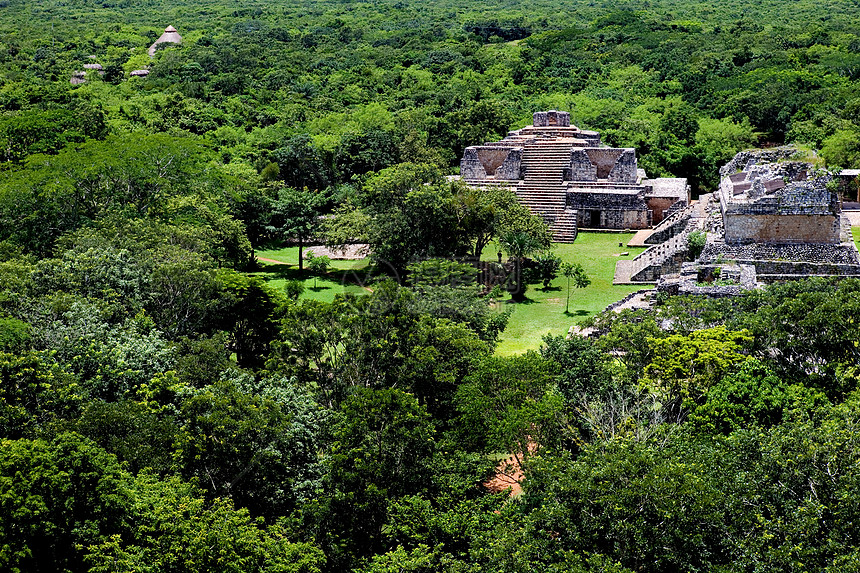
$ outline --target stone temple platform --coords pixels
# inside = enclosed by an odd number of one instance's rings
[[[521,201],[535,213],[541,215],[550,226],[556,242],[573,242],[579,228],[629,230],[646,229],[658,224],[673,213],[682,210],[689,202],[689,189],[686,179],[668,178],[648,179],[644,171],[638,168],[635,149],[602,147],[598,132],[583,130],[570,124],[570,113],[552,110],[533,114],[534,124],[512,132],[503,140],[466,148],[460,166],[461,177],[467,183],[475,187],[509,186]]]

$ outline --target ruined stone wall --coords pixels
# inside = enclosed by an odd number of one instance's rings
[[[608,181],[623,183],[635,183],[637,179],[637,162],[634,149],[623,149],[622,152],[616,160],[607,177]]]
[[[570,174],[565,173],[565,180],[593,182],[597,181],[597,168],[591,160],[584,149],[574,149],[571,154],[571,159]]]
[[[460,175],[467,180],[475,180],[493,177],[497,180],[517,180],[521,178],[523,148],[513,147],[484,146],[472,146],[465,149],[460,165]]]
[[[468,180],[486,179],[487,174],[481,162],[478,157],[477,147],[468,147],[464,150],[464,154],[461,159],[460,166],[460,174],[463,179]]]
[[[569,169],[565,169],[565,179],[573,181],[590,181],[604,180],[620,183],[637,183],[637,162],[634,149],[587,147],[572,149]]]
[[[570,116],[569,112],[565,112],[553,110],[537,112],[533,113],[533,125],[536,127],[570,127]]]
[[[601,144],[601,140],[599,132],[586,130],[582,130],[577,134],[577,138],[581,139],[587,142],[589,147],[599,147]]]
[[[495,178],[498,180],[518,180],[523,178],[522,169],[522,164],[523,148],[511,148],[505,159],[495,172]]]
[[[820,244],[774,245],[760,243],[737,245],[727,244],[720,241],[712,241],[710,235],[708,242],[699,258],[701,262],[711,262],[721,259],[727,259],[741,261],[771,261],[792,263],[797,262],[805,262],[819,264],[854,265],[860,264],[860,256],[852,242],[838,245]]]
[[[793,243],[817,243],[836,244],[840,243],[840,222],[838,217],[832,214],[822,215],[801,215],[738,213],[727,211],[724,215],[725,241],[729,243],[772,243],[776,244]]]
[[[735,155],[735,157],[720,169],[720,177],[722,178],[739,171],[745,171],[754,164],[770,163],[774,163],[791,157],[797,154],[797,148],[790,146],[779,147],[763,150],[754,150],[742,151]]]
[[[616,229],[628,229],[635,230],[648,228],[650,225],[650,213],[646,210],[631,210],[607,208],[600,209],[579,209],[576,211],[577,215],[577,226],[583,228]]]
[[[615,148],[585,148],[584,150],[592,164],[597,168],[597,179],[607,179],[615,166],[616,162],[624,150]]]

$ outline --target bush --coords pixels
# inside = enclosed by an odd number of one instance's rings
[[[303,282],[298,280],[290,280],[285,283],[284,288],[285,293],[289,298],[293,300],[297,300],[304,291],[305,289]]]
[[[693,231],[688,236],[687,241],[690,257],[691,260],[695,261],[701,254],[705,246],[707,239],[707,233],[703,231]]]

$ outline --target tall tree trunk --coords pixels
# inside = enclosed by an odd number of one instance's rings
[[[303,269],[303,236],[300,235],[299,238],[298,262],[298,266],[300,271],[304,270]]]
[[[566,303],[565,314],[569,314],[569,309],[570,289],[570,278],[568,275],[567,280],[567,299]]]

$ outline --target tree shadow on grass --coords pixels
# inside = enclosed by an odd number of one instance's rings
[[[551,286],[547,287],[541,287],[537,289],[543,292],[548,292],[561,291],[563,287],[557,286]]]
[[[571,311],[567,311],[563,313],[567,316],[574,317],[579,317],[588,316],[590,312],[584,309],[576,309],[578,310]]]
[[[509,299],[503,302],[506,304],[529,305],[532,304],[538,304],[541,302],[527,297],[521,300]]]

